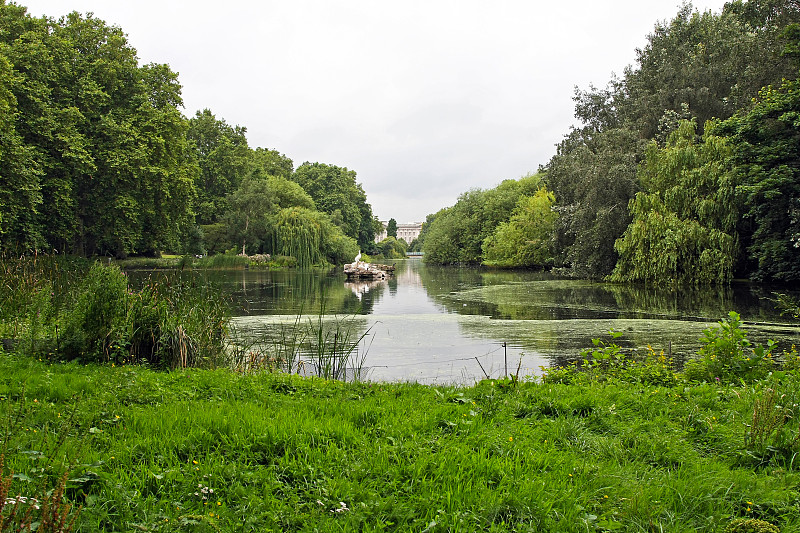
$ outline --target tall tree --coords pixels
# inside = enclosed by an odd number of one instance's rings
[[[387,224],[386,230],[387,236],[397,238],[397,223],[395,219],[391,217]]]
[[[200,169],[196,182],[196,186],[198,197],[197,224],[211,224],[220,220],[227,210],[226,197],[235,191],[244,178],[252,171],[253,160],[246,138],[246,127],[228,125],[224,119],[217,119],[210,109],[199,110],[190,121],[187,136]]]
[[[706,132],[701,143],[696,142],[696,126],[694,121],[682,121],[677,129],[670,134],[666,147],[660,149],[654,140],[649,146],[640,178],[644,188],[629,204],[633,220],[615,246],[620,258],[610,279],[617,281],[641,282],[653,285],[726,283],[731,280],[738,250],[736,231],[739,207],[735,192],[736,186],[729,169],[730,147],[726,140]]]
[[[374,239],[373,217],[371,207],[367,202],[366,195],[361,185],[356,182],[356,172],[343,167],[318,163],[305,162],[293,173],[292,180],[298,183],[313,199],[318,209],[330,215],[336,224],[340,225],[345,234],[357,240],[358,244],[364,249],[370,247]]]
[[[752,277],[761,281],[800,282],[800,78],[773,86],[769,86],[760,91],[757,101],[751,110],[736,115],[720,125],[716,133],[729,136],[733,149],[733,159],[738,177],[741,182],[740,190],[747,208],[741,230],[743,244],[747,249]],[[794,39],[787,48],[792,54],[800,49],[800,26],[791,26],[786,33]]]
[[[501,223],[496,229],[483,243],[484,264],[502,267],[543,267],[552,263],[553,255],[551,238],[557,214],[552,208],[554,196],[543,187],[532,196],[521,196],[509,221]]]
[[[39,174],[38,182],[29,180],[27,186],[34,205],[25,216],[28,236],[16,238],[17,244],[37,248],[69,249],[88,254],[109,254],[148,253],[177,240],[181,224],[190,218],[193,167],[189,164],[182,148],[185,124],[180,111],[180,87],[174,74],[164,65],[139,66],[135,51],[120,28],[106,25],[102,20],[73,13],[56,22],[47,18],[33,19],[20,7],[0,1],[0,53],[11,65],[10,88],[16,102],[15,129],[20,145],[16,162],[8,161],[10,170],[30,156],[31,171]],[[23,188],[18,190],[19,198],[27,198]]]
[[[631,219],[626,205],[638,190],[637,169],[642,156],[642,142],[633,130],[625,128],[613,128],[597,131],[587,127],[574,131],[559,144],[557,152],[547,165],[545,176],[548,187],[555,195],[559,216],[555,223],[554,245],[557,265],[568,268],[576,276],[601,279],[612,271],[618,258],[613,243],[624,231]]]
[[[445,264],[456,263],[480,263],[483,259],[483,243],[501,223],[508,221],[521,197],[535,194],[542,184],[542,175],[533,173],[518,180],[505,180],[496,187],[488,190],[473,189],[462,194],[454,206],[440,211],[435,216],[425,234],[423,247],[426,262]]]

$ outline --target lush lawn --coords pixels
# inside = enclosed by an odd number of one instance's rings
[[[0,356],[0,411],[9,434],[3,436],[6,470],[15,472],[10,495],[34,496],[53,486],[68,465],[67,498],[83,506],[74,529],[81,531],[588,531],[721,531],[735,517],[757,517],[777,525],[785,532],[800,530],[800,476],[794,456],[797,421],[788,419],[780,434],[767,428],[768,415],[797,410],[800,378],[789,371],[750,386],[704,385],[664,387],[625,383],[579,385],[485,382],[473,388],[450,388],[400,384],[350,384],[276,374],[239,375],[223,370],[152,371],[142,367],[49,365],[24,356]],[[766,436],[747,430],[757,401]],[[769,387],[776,391],[777,405],[769,405]]]

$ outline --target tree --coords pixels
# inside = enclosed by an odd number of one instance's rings
[[[484,264],[492,266],[507,267],[541,267],[552,263],[553,258],[551,238],[557,213],[553,210],[554,196],[543,187],[532,196],[522,196],[509,221],[501,223],[493,234],[484,241],[483,250]]]
[[[615,246],[620,258],[611,277],[613,281],[641,282],[654,285],[727,283],[731,280],[738,250],[736,232],[739,208],[735,193],[735,185],[728,167],[731,150],[725,139],[712,135],[708,127],[701,143],[696,142],[696,126],[694,121],[682,121],[677,130],[671,133],[666,146],[659,149],[655,141],[650,144],[640,176],[644,189],[628,204],[633,220]]]
[[[483,258],[483,241],[493,234],[498,225],[508,220],[521,197],[534,194],[542,184],[542,177],[539,173],[522,177],[518,180],[505,180],[496,187],[488,190],[473,189],[462,194],[454,206],[440,211],[428,222],[429,226],[425,232],[423,248],[426,262],[443,264],[460,263],[480,263]]]
[[[613,243],[624,231],[631,219],[626,206],[638,189],[637,169],[641,156],[641,141],[635,132],[626,128],[612,128],[598,132],[588,128],[574,130],[558,146],[557,152],[545,168],[545,178],[548,188],[555,195],[558,217],[555,223],[554,248],[556,264],[567,268],[573,275],[589,278],[601,278],[611,273],[618,259]]]
[[[0,1],[0,51],[6,91],[1,97],[14,117],[14,128],[3,141],[5,191],[0,189],[0,197],[11,194],[16,199],[9,202],[3,247],[69,250],[86,254],[155,253],[160,247],[176,243],[191,215],[194,167],[187,158],[184,141],[186,124],[178,108],[182,104],[177,76],[164,65],[139,66],[136,53],[121,30],[95,18],[72,13],[59,20],[29,17],[24,8]]]
[[[274,233],[274,253],[295,257],[300,267],[310,267],[327,261],[333,263],[340,264],[346,261],[350,261],[358,254],[358,246],[354,239],[344,235],[339,228],[332,223],[326,214],[300,207],[282,209],[277,213],[273,229]]]
[[[395,219],[391,217],[387,224],[386,230],[387,236],[397,238],[397,223]]]
[[[367,202],[366,195],[361,185],[356,182],[356,172],[343,167],[318,163],[305,162],[293,173],[292,180],[298,183],[310,195],[318,209],[332,216],[342,229],[345,234],[357,240],[362,249],[366,249],[373,243],[374,237],[373,217],[371,207]]]
[[[252,161],[252,174],[257,177],[276,176],[290,179],[293,172],[293,161],[276,150],[272,150],[258,147],[251,153]]]
[[[189,122],[187,137],[200,170],[195,183],[198,195],[197,224],[210,224],[218,221],[226,212],[226,197],[233,192],[247,175],[252,171],[253,161],[246,137],[246,128],[239,126],[230,126],[222,119],[217,119],[208,108],[197,113]],[[260,156],[257,160],[263,165],[265,157]]]
[[[224,217],[230,240],[242,244],[242,254],[247,254],[248,244],[251,252],[273,252],[271,238],[275,231],[276,217],[278,210],[299,207],[314,211],[314,204],[309,196],[299,185],[284,178],[276,176],[256,177],[252,175],[244,178],[240,185],[227,199],[228,211]]]
[[[15,122],[17,115],[17,101],[12,91],[12,85],[15,81],[11,65],[7,58],[0,54],[0,137],[2,141],[0,145],[0,249],[18,246],[24,249],[35,248],[41,239],[35,217],[41,202],[41,195],[39,191],[40,173],[37,169],[33,153],[16,131]]]
[[[775,87],[769,86],[760,91],[756,104],[748,111],[744,111],[722,123],[715,133],[728,136],[732,147],[732,156],[746,209],[740,233],[750,261],[749,268],[754,279],[761,281],[795,282],[800,280],[800,79],[786,81]],[[789,31],[800,36],[800,30],[793,26]]]

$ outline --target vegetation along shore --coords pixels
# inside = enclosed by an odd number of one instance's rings
[[[772,285],[775,305],[794,321],[800,319],[796,289],[800,273],[800,7],[795,0],[732,0],[718,13],[699,13],[685,2],[673,19],[657,23],[633,63],[604,87],[575,91],[575,126],[564,137],[550,161],[527,175],[463,193],[455,204],[429,215],[413,243],[398,239],[396,219],[389,220],[386,239],[355,171],[340,164],[305,161],[298,165],[277,149],[249,146],[244,126],[230,124],[207,108],[184,117],[181,82],[168,64],[141,64],[124,31],[89,14],[34,18],[18,3],[0,0],[0,492],[0,532],[189,531],[485,531],[783,533],[800,532],[800,357],[795,346],[752,342],[736,309],[705,330],[700,350],[678,366],[660,347],[634,353],[617,345],[618,332],[594,340],[579,358],[531,377],[512,371],[465,386],[363,381],[361,342],[370,329],[353,334],[340,322],[324,322],[324,294],[315,321],[298,319],[278,345],[236,332],[226,295],[196,274],[196,269],[325,269],[360,259],[371,262],[423,251],[426,263],[551,270],[557,276],[654,287],[727,286],[736,278]],[[132,282],[120,263],[154,270]],[[339,288],[360,307],[365,292]]]

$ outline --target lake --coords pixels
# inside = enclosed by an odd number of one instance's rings
[[[323,322],[339,321],[354,330],[352,339],[366,333],[358,349],[369,372],[368,378],[375,381],[408,380],[426,383],[470,383],[488,376],[496,378],[519,369],[520,376],[541,375],[541,367],[564,364],[579,357],[582,349],[592,346],[592,338],[608,339],[609,329],[624,333],[617,342],[627,349],[645,350],[649,343],[656,351],[671,352],[679,362],[697,352],[702,332],[733,310],[741,314],[752,341],[777,340],[783,349],[800,342],[800,326],[779,315],[770,299],[774,293],[769,287],[740,281],[728,287],[667,291],[578,280],[556,279],[546,273],[490,270],[481,268],[429,266],[418,259],[398,260],[396,276],[382,282],[347,282],[340,269],[328,272],[292,270],[280,271],[243,270],[206,272],[202,275],[230,296],[234,315],[233,324],[238,332],[259,340],[263,346],[273,349],[300,318],[300,323],[317,322],[324,308]],[[798,296],[800,292],[780,290]]]

